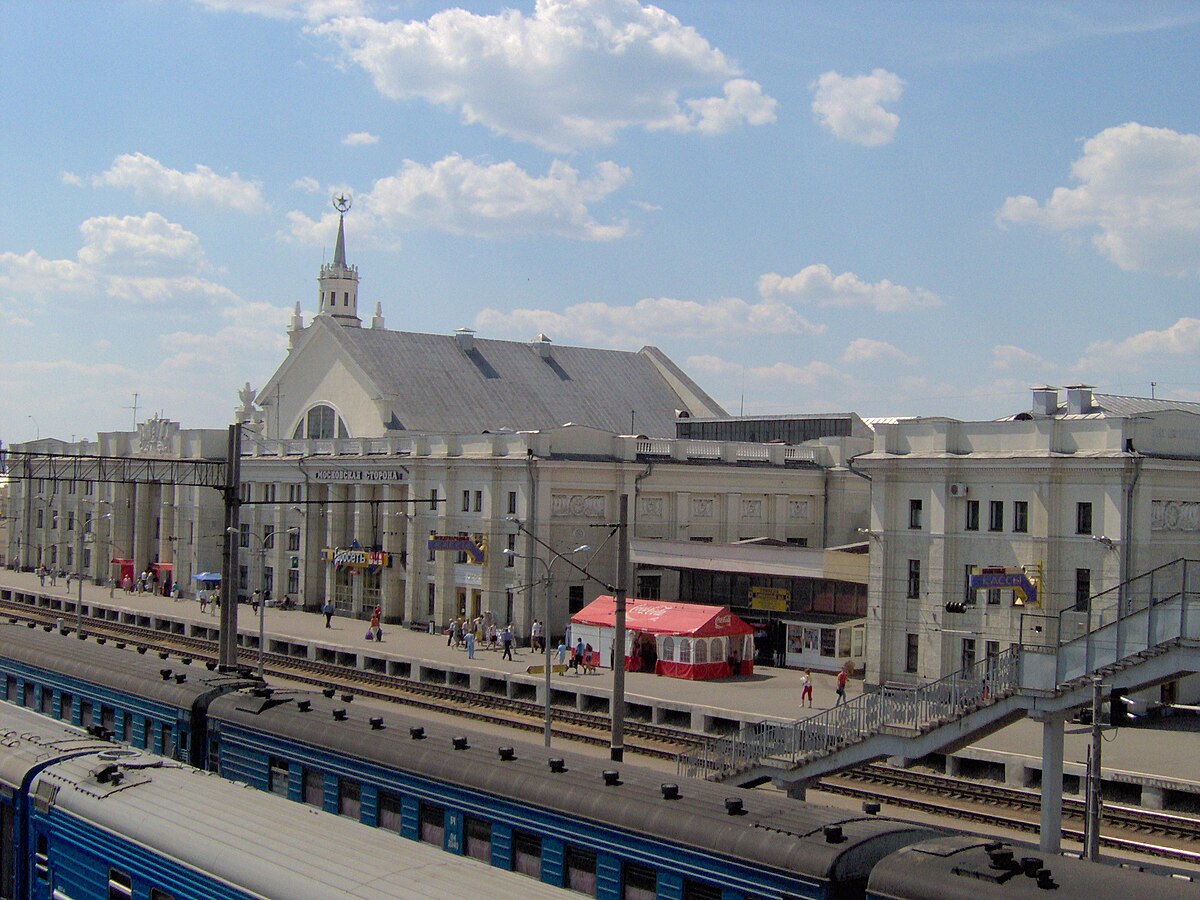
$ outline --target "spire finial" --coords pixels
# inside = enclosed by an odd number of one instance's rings
[[[339,226],[334,254],[333,265],[346,267],[345,251],[344,220],[345,213],[352,207],[352,198],[344,192],[339,192],[332,200],[333,206],[339,213]]]

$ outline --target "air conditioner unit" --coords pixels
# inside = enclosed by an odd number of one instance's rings
[[[962,483],[951,483],[949,486],[949,494],[953,497],[960,497],[965,496],[968,492],[968,488],[966,484]]]

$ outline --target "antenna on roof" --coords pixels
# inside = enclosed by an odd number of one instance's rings
[[[1156,382],[1153,380],[1150,384],[1151,388],[1151,399],[1156,399],[1155,393],[1156,389]]]

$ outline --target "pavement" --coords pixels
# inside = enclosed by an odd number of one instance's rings
[[[515,648],[512,661],[502,659],[502,651],[477,648],[474,659],[468,659],[465,650],[447,647],[447,636],[385,625],[383,642],[365,641],[366,621],[335,616],[327,629],[321,613],[265,609],[264,628],[269,638],[291,638],[355,650],[370,649],[374,656],[385,655],[412,662],[453,663],[460,668],[476,668],[485,673],[524,674],[530,666],[540,666],[544,657],[526,647]],[[792,720],[811,713],[799,706],[801,671],[762,666],[749,676],[695,682],[640,673],[626,673],[626,694],[631,700],[662,700]],[[1127,728],[1105,732],[1104,769],[1188,782],[1196,778],[1195,755],[1198,738],[1193,732]],[[212,612],[201,614],[198,601],[116,591],[84,582],[84,600],[151,614],[158,613],[214,626],[218,618]],[[1006,754],[1041,762],[1041,726],[1023,719],[974,744],[970,749]],[[58,595],[74,603],[78,585],[74,581],[68,594],[64,579],[42,586],[34,574],[0,569],[0,586]],[[1086,761],[1091,728],[1067,726],[1065,761]],[[814,713],[834,705],[835,674],[813,672]],[[602,668],[594,674],[554,674],[554,680],[574,682],[581,679],[603,691],[612,689],[612,670]],[[247,603],[239,607],[239,632],[257,637],[258,620]],[[851,699],[861,692],[861,681],[852,678],[847,689]]]

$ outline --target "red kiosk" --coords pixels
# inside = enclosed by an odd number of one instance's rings
[[[626,607],[626,652],[625,667],[627,671],[652,671],[656,674],[691,680],[703,680],[752,674],[754,657],[753,628],[725,607],[629,598]],[[615,632],[615,598],[603,594],[572,617],[571,644],[580,640],[598,650],[601,664],[610,665]]]
[[[134,568],[134,561],[130,559],[114,558],[110,560],[110,565],[115,568],[114,579],[115,585],[119,588],[124,588],[126,583],[127,578],[130,585],[134,584],[135,577]]]

